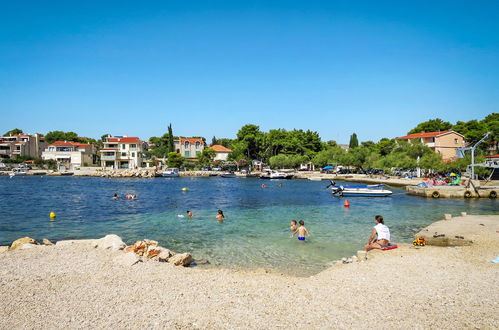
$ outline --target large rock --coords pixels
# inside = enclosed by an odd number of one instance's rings
[[[113,263],[114,262],[125,267],[129,267],[141,261],[139,256],[132,252],[127,252],[129,253],[125,253],[121,254],[113,259]]]
[[[42,243],[45,245],[51,246],[49,245],[54,245],[49,239],[45,238],[42,240]]]
[[[29,237],[24,237],[19,239],[18,239],[13,242],[10,247],[10,250],[14,250],[19,249],[22,245],[27,244],[37,244],[37,242],[33,239]]]
[[[181,254],[177,254],[173,256],[168,259],[168,262],[173,264],[177,266],[188,266],[193,260],[192,255],[188,253],[183,253]]]
[[[97,244],[96,247],[98,248],[105,249],[109,249],[115,251],[125,249],[126,245],[119,236],[118,236],[114,234],[111,234],[97,240]]]

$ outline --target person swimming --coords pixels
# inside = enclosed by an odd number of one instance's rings
[[[187,211],[187,216],[190,218],[194,217],[193,216],[193,215],[192,211],[188,210]]]
[[[224,221],[225,217],[223,211],[219,209],[217,212],[216,219],[220,222]]]
[[[118,199],[118,195],[116,192],[113,197],[114,200],[117,200]]]

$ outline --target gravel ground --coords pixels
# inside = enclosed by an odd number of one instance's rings
[[[311,278],[298,278],[260,272],[238,272],[220,269],[183,268],[164,263],[148,261],[127,267],[113,260],[124,252],[95,249],[82,242],[71,246],[46,246],[0,253],[0,329],[37,328],[57,329],[62,328],[285,328],[372,328],[376,329],[411,328],[499,328],[499,265],[487,262],[499,253],[499,216],[470,217],[470,226],[476,226],[476,220],[485,223],[474,236],[474,246],[455,248],[425,246],[418,249],[406,246],[391,251],[370,253],[369,261],[336,265]]]

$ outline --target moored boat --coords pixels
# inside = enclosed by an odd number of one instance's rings
[[[292,178],[294,174],[290,173],[279,172],[274,170],[269,170],[271,171],[267,171],[267,173],[260,176],[260,179],[290,179]]]
[[[161,174],[161,176],[166,177],[179,177],[179,169],[177,168],[166,168]]]
[[[333,196],[350,197],[386,197],[391,196],[393,192],[389,190],[385,189],[383,184],[369,185],[341,185],[337,186],[335,182],[331,180],[331,184],[327,188],[331,188]]]
[[[225,173],[224,173],[220,175],[220,177],[227,178],[235,178],[237,177],[235,173],[229,172]]]

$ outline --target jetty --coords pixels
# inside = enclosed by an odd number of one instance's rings
[[[471,186],[432,186],[428,187],[414,186],[406,186],[406,193],[410,195],[419,196],[429,198],[489,198],[493,199],[497,198],[497,194],[499,191],[499,186],[495,185],[487,186],[484,185],[478,186],[469,185]]]

